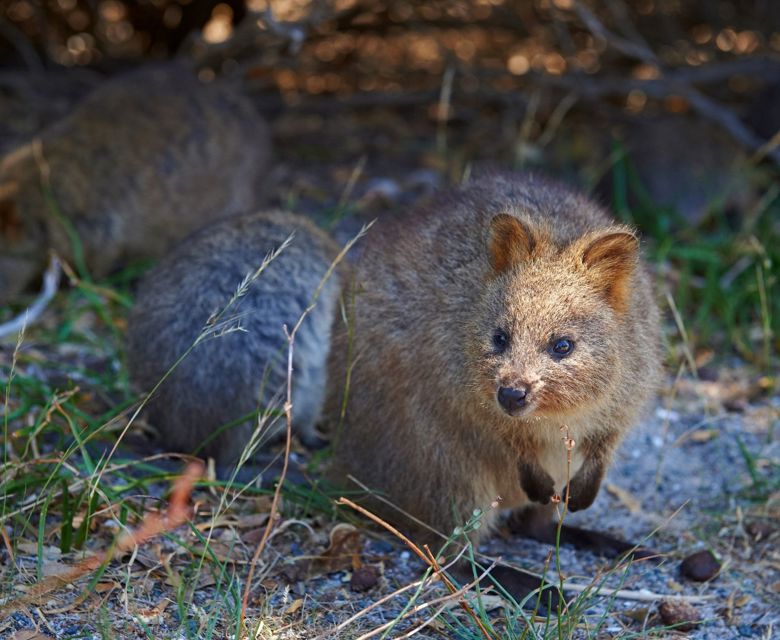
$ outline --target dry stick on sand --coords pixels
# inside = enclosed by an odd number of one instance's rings
[[[312,297],[312,301],[299,318],[290,332],[285,324],[284,330],[288,343],[287,378],[286,400],[284,407],[286,422],[286,435],[284,456],[282,470],[274,492],[267,524],[251,560],[242,600],[239,628],[243,628],[245,619],[252,582],[256,565],[269,538],[277,516],[282,487],[287,473],[292,442],[292,384],[294,344],[296,335],[300,327],[307,316],[315,306],[323,287],[347,253],[358,240],[364,236],[373,223],[371,222],[363,227],[344,247],[335,258],[321,280]]]
[[[48,267],[43,277],[43,284],[41,292],[29,307],[21,314],[7,322],[0,324],[0,338],[20,332],[25,327],[34,323],[44,310],[56,293],[58,289],[61,273],[61,267],[60,260],[52,253],[50,258]]]
[[[120,556],[143,544],[158,535],[174,530],[189,520],[191,514],[189,502],[194,484],[203,474],[203,464],[199,462],[191,462],[175,480],[167,508],[162,516],[155,513],[147,513],[137,530],[129,530],[122,534],[114,545],[106,551],[97,553],[85,558],[72,567],[67,573],[48,577],[32,586],[24,596],[0,608],[0,617],[5,617],[22,607],[32,604],[43,596],[72,583],[83,576],[95,570],[115,557]]]

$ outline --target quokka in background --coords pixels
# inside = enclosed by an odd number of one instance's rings
[[[221,216],[250,211],[257,203],[270,158],[270,140],[268,128],[247,97],[229,83],[203,84],[186,68],[172,64],[147,68],[111,79],[97,88],[67,115],[44,130],[36,139],[6,155],[0,162],[0,304],[7,303],[33,283],[46,264],[49,248],[70,262],[76,259],[74,248],[80,245],[86,269],[98,278],[131,261],[162,256],[173,242]]]

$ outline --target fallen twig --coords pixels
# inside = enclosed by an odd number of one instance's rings
[[[613,590],[609,589],[597,589],[596,594],[600,596],[628,600],[647,602],[652,602],[660,600],[667,600],[679,602],[694,603],[709,601],[715,599],[715,595],[688,596],[680,595],[659,594],[645,589],[636,590],[618,589]],[[564,587],[566,591],[580,593],[594,591],[593,585],[574,583],[567,582]]]
[[[53,253],[50,258],[48,267],[43,277],[43,283],[41,292],[29,307],[21,314],[7,322],[0,324],[0,338],[20,332],[25,327],[29,326],[37,320],[56,293],[59,285],[61,273],[61,265],[59,260]]]

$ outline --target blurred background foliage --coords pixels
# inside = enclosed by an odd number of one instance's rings
[[[482,165],[545,170],[583,186],[644,232],[669,304],[673,357],[693,369],[706,365],[719,350],[768,368],[779,350],[780,296],[776,293],[780,255],[780,183],[780,4],[774,0],[456,0],[228,0],[4,0],[0,24],[0,150],[8,150],[62,115],[101,78],[143,63],[176,58],[195,66],[204,82],[223,77],[240,78],[273,124],[282,175],[289,185],[285,203],[322,212],[332,224],[350,214],[370,218],[379,209],[407,206],[406,196],[426,194],[426,186],[455,181]],[[343,190],[353,176],[360,178],[351,205]]]

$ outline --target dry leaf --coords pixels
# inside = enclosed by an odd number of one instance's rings
[[[171,601],[166,598],[159,602],[156,606],[148,610],[137,610],[133,613],[140,618],[145,624],[162,624],[162,615]]]
[[[9,637],[9,640],[50,640],[50,637],[40,633],[36,630],[32,629],[23,629],[17,631]]]
[[[291,615],[295,613],[300,610],[303,604],[303,598],[298,598],[292,602],[290,606],[284,611],[284,615]]]
[[[17,550],[25,554],[37,556],[38,554],[38,545],[34,542],[20,542],[17,546]],[[61,557],[61,552],[58,547],[46,546],[44,545],[41,550],[44,559],[57,559]]]
[[[681,584],[676,581],[672,579],[669,579],[667,583],[668,587],[670,590],[678,593],[683,592],[684,588]]]
[[[642,622],[646,620],[649,614],[649,607],[639,607],[637,608],[631,609],[623,612],[623,616],[624,615],[638,622]]]
[[[161,566],[161,562],[158,554],[153,553],[151,549],[139,549],[133,558],[136,563],[147,569],[154,569]]]
[[[264,527],[268,520],[269,515],[268,511],[263,513],[255,513],[244,515],[236,519],[236,526],[240,528],[260,527]]]
[[[232,542],[228,544],[212,538],[208,544],[208,552],[203,545],[194,545],[190,548],[192,553],[199,556],[205,553],[205,557],[211,557],[216,559],[221,562],[229,562],[227,563],[241,562],[246,560],[246,549],[243,547]],[[247,539],[243,539],[245,544]]]
[[[680,631],[690,631],[701,622],[701,617],[696,608],[689,604],[684,602],[672,601],[662,601],[658,607],[658,611],[664,624],[671,626]]]
[[[691,432],[688,437],[689,440],[696,443],[703,443],[708,441],[715,437],[719,432],[715,429],[698,429]]]
[[[744,594],[734,599],[734,607],[740,608],[744,606],[749,603],[751,599],[749,595]]]
[[[630,513],[636,513],[642,510],[641,503],[627,491],[616,485],[609,483],[606,486],[607,491],[616,497]]]
[[[199,575],[196,589],[201,589],[213,586],[216,584],[216,576],[209,572],[200,572]]]
[[[109,582],[100,582],[94,586],[97,593],[105,593],[121,587],[119,583],[115,581],[111,581]]]
[[[44,562],[42,565],[42,572],[45,577],[53,576],[64,575],[71,571],[73,569],[68,565],[57,562]]]
[[[252,513],[241,517],[229,516],[225,515],[218,518],[197,524],[196,529],[201,532],[224,527],[249,528],[260,528],[265,526],[268,520],[268,513]]]
[[[362,535],[354,526],[344,523],[339,523],[331,530],[329,547],[313,565],[320,568],[322,572],[327,573],[350,569],[358,569],[362,564],[360,558],[363,544]]]

